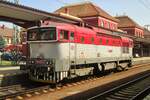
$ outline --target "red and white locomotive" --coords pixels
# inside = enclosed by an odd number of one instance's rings
[[[75,25],[63,23],[50,22],[49,24],[33,27],[29,29],[28,30],[27,34],[28,52],[29,50],[28,59],[26,65],[26,70],[28,70],[31,79],[36,81],[52,83],[56,83],[61,81],[66,78],[71,78],[75,77],[98,73],[106,70],[115,69],[123,69],[131,65],[132,61],[132,52],[133,42],[130,38],[115,35],[100,33],[100,29],[94,28],[92,29]]]

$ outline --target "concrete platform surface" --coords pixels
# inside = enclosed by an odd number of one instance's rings
[[[1,66],[0,69],[0,71],[9,70],[16,70],[20,69],[20,66]]]
[[[150,60],[150,57],[140,57],[138,58],[133,58],[133,61],[137,61],[144,60]]]
[[[137,58],[133,58],[133,65],[146,63],[150,63],[150,57],[141,57]]]
[[[15,75],[18,74],[23,73],[23,71],[17,70],[2,70],[4,71],[0,71],[0,77],[7,76]]]

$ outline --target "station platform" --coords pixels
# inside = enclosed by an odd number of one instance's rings
[[[20,69],[20,66],[0,66],[0,71],[7,70],[16,70]]]
[[[141,57],[137,58],[133,58],[133,65],[146,63],[150,63],[150,57]]]
[[[0,77],[7,75],[8,76],[9,75],[13,75],[21,72],[20,69],[20,67],[18,66],[1,66],[0,69]]]
[[[0,69],[0,87],[3,86],[15,85],[16,84],[20,82],[23,82],[27,77],[27,73],[25,71],[21,71],[19,66],[1,66]]]

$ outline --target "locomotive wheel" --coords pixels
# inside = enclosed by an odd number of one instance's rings
[[[124,70],[124,68],[120,65],[119,64],[116,68],[117,71],[119,72]]]
[[[99,75],[104,72],[104,65],[100,64],[95,64],[94,67],[93,71],[94,75]]]
[[[128,67],[132,67],[132,62],[129,62]]]

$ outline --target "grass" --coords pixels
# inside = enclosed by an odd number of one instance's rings
[[[10,66],[14,65],[13,62],[14,61],[6,61],[2,60],[1,62],[0,60],[0,66]]]

